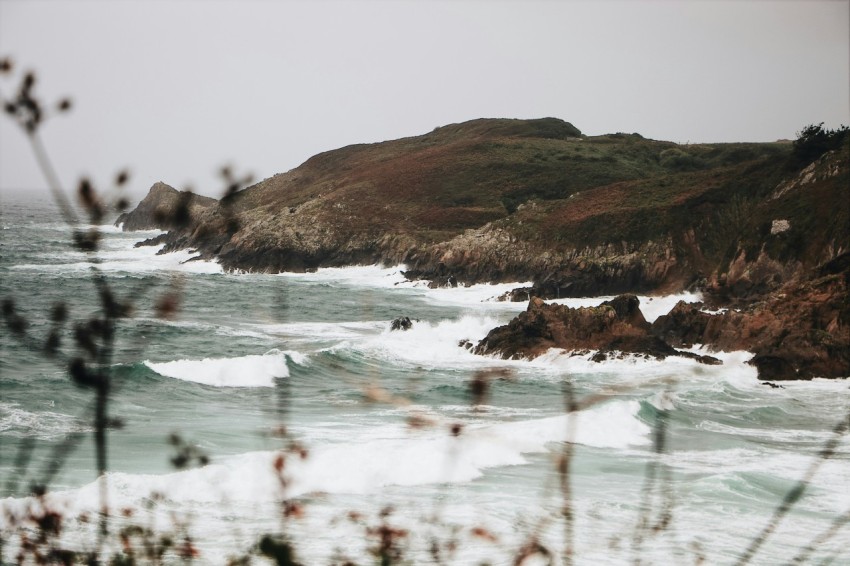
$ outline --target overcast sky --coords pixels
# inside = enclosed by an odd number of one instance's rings
[[[332,1],[0,0],[0,56],[11,56],[18,66],[14,79],[0,78],[0,94],[10,97],[24,68],[38,72],[37,92],[50,102],[69,94],[76,104],[72,113],[51,119],[42,133],[64,183],[70,188],[85,173],[104,185],[123,165],[131,167],[133,196],[140,197],[159,179],[178,188],[191,184],[198,192],[218,196],[223,185],[214,172],[226,162],[261,179],[297,166],[313,154],[354,143],[374,142],[425,133],[440,125],[482,117],[534,118],[552,116],[570,121],[588,135],[624,131],[677,142],[769,141],[792,137],[807,124],[823,122],[831,129],[850,122],[850,1],[573,1]],[[0,119],[0,190],[40,189],[44,184],[22,133],[5,117]]]

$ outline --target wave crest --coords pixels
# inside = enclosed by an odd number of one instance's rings
[[[274,379],[289,377],[288,361],[303,364],[306,358],[302,353],[291,351],[272,350],[262,355],[250,355],[232,358],[207,358],[199,360],[180,360],[158,363],[145,360],[144,364],[159,375],[176,379],[217,387],[274,387]]]

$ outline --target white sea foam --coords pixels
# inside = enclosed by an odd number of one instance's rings
[[[402,273],[407,267],[403,265],[391,267],[384,267],[376,265],[368,266],[353,266],[337,268],[320,268],[313,272],[301,273],[283,272],[278,276],[313,282],[334,283],[347,285],[386,288],[392,288],[408,281]]]
[[[197,254],[184,250],[157,256],[157,248],[145,246],[138,248],[132,247],[132,242],[125,240],[119,244],[113,243],[103,246],[103,249],[92,256],[98,259],[97,267],[102,271],[112,273],[142,274],[165,271],[201,274],[216,274],[223,273],[222,267],[217,263],[209,261],[192,260]],[[88,272],[93,265],[84,254],[73,252],[64,252],[44,259],[57,260],[47,264],[23,264],[14,266],[13,269],[42,271],[61,274],[77,272]]]
[[[372,287],[401,290],[420,296],[433,303],[470,307],[483,305],[506,310],[521,310],[525,308],[525,303],[515,303],[499,301],[498,297],[518,287],[530,286],[531,282],[523,282],[496,284],[479,284],[466,286],[435,288],[428,288],[429,282],[425,280],[411,281],[405,278],[403,274],[407,267],[401,264],[393,267],[371,266],[354,266],[338,268],[321,268],[313,272],[305,273],[281,273],[280,276],[305,281],[351,286]]]
[[[356,339],[365,335],[374,334],[387,328],[389,323],[385,321],[366,321],[362,322],[315,323],[309,322],[273,324],[256,324],[246,325],[270,336],[308,340],[343,340]]]
[[[550,443],[569,439],[567,415],[540,419],[468,427],[456,438],[445,430],[411,434],[400,428],[384,437],[368,435],[311,449],[306,460],[288,454],[284,471],[289,481],[286,493],[282,493],[272,462],[279,456],[276,452],[252,452],[226,458],[200,468],[160,475],[109,473],[108,478],[110,503],[116,507],[137,506],[155,492],[176,503],[267,502],[285,495],[291,497],[317,492],[334,493],[369,493],[387,486],[410,486],[450,482],[467,482],[479,477],[489,468],[526,464],[524,454],[546,452]],[[619,448],[648,444],[649,428],[635,417],[640,406],[634,401],[614,401],[575,414],[575,442],[601,448]],[[100,498],[97,481],[78,489],[50,494],[51,501],[75,512],[95,509]]]
[[[258,331],[249,329],[259,325],[244,325],[246,328],[187,320],[167,320],[159,318],[135,317],[134,321],[150,324],[160,325],[197,330],[208,332],[213,332],[218,335],[232,337],[247,337],[265,340],[271,340],[272,336],[268,333]]]
[[[514,283],[488,284],[477,284],[469,286],[462,286],[451,288],[438,288],[434,289],[422,288],[424,296],[428,301],[441,304],[471,307],[479,306],[491,309],[496,308],[509,311],[523,311],[527,306],[527,302],[520,302],[500,301],[499,297],[517,288],[530,286],[532,282],[518,282]]]
[[[151,369],[162,376],[219,387],[273,387],[275,378],[289,377],[288,358],[296,363],[304,363],[304,356],[297,352],[272,350],[262,355],[250,355],[232,358],[208,358],[200,360],[180,360],[156,363],[149,361],[143,362]]]
[[[576,354],[555,348],[527,363],[533,366],[543,369],[559,370],[563,373],[596,375],[613,384],[635,384],[667,382],[671,384],[680,384],[714,382],[724,382],[743,387],[761,387],[757,379],[757,370],[746,362],[753,357],[751,353],[743,351],[729,352],[707,352],[695,349],[697,353],[710,355],[721,360],[721,365],[705,365],[693,359],[677,356],[670,356],[663,360],[642,357],[626,354],[621,357],[613,355],[601,363],[592,360],[593,353]]]
[[[820,462],[816,469],[816,473],[810,478],[807,498],[811,504],[837,514],[845,511],[850,504],[850,490],[836,490],[835,486],[850,486],[850,470],[846,457],[822,461],[813,448],[807,454],[794,449],[782,450],[758,447],[756,448],[736,448],[708,451],[678,451],[668,455],[663,459],[666,463],[684,471],[697,474],[711,473],[704,482],[715,482],[745,473],[769,475],[788,482],[788,489],[796,482],[804,478],[814,462]],[[843,441],[844,450],[850,449],[850,441]],[[806,504],[805,498],[802,503]]]
[[[51,411],[31,411],[21,408],[18,403],[13,403],[0,402],[0,434],[21,437],[34,437],[41,440],[49,440],[63,437],[71,433],[90,432],[91,428],[76,417]]]
[[[422,321],[414,322],[411,328],[405,331],[391,331],[387,322],[383,332],[369,336],[362,340],[342,342],[332,349],[352,349],[380,359],[415,367],[431,368],[493,366],[494,359],[474,355],[458,344],[463,340],[468,340],[474,344],[485,336],[493,328],[501,324],[499,320],[490,316],[465,315],[457,319],[434,322]],[[498,365],[504,365],[504,360],[497,360]]]
[[[810,442],[819,443],[824,442],[832,436],[831,431],[823,431],[804,429],[753,428],[741,426],[733,426],[709,420],[705,420],[698,425],[700,429],[728,435],[737,438],[747,438],[767,441],[775,443],[789,443]]]

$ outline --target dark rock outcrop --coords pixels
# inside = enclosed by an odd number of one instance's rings
[[[169,242],[169,233],[163,233],[136,243],[134,246],[136,248],[150,246],[160,246]]]
[[[405,331],[413,327],[413,323],[409,317],[403,316],[405,317],[399,317],[395,319],[391,322],[390,329],[392,331],[396,331],[400,330]]]
[[[813,271],[811,278],[802,282],[789,284],[758,302],[738,310],[729,310],[714,315],[702,312],[699,306],[679,303],[666,315],[659,317],[653,325],[653,333],[675,346],[686,346],[698,342],[720,351],[743,350],[753,352],[754,356],[750,363],[758,369],[759,378],[767,380],[808,379],[815,377],[837,378],[850,376],[850,294],[847,289],[850,278],[850,254],[846,253]]]
[[[531,358],[541,355],[551,348],[560,348],[570,351],[597,351],[592,360],[602,361],[611,355],[634,354],[661,359],[671,356],[684,355],[695,358],[705,363],[716,363],[716,359],[679,352],[650,332],[651,326],[645,319],[639,307],[639,299],[633,295],[623,295],[594,307],[571,308],[563,305],[547,304],[540,298],[532,298],[527,309],[508,324],[492,330],[472,351],[478,354],[496,354],[509,359]]]
[[[850,377],[850,253],[846,253],[812,271],[810,279],[785,285],[778,291],[744,309],[732,309],[717,313],[704,312],[703,305],[680,302],[650,325],[645,320],[634,295],[624,295],[595,307],[573,309],[532,298],[527,309],[508,324],[492,330],[472,351],[479,354],[498,354],[506,358],[533,358],[554,347],[572,351],[596,351],[592,359],[602,361],[617,353],[634,353],[662,359],[672,355],[686,356],[708,364],[719,363],[718,359],[677,350],[699,344],[715,351],[745,350],[755,354],[750,363],[757,368],[759,379],[773,381],[819,377],[836,378]]]
[[[120,225],[126,231],[181,228],[194,223],[202,211],[216,205],[217,200],[185,191],[178,191],[165,183],[157,182],[151,188],[146,196],[133,211],[121,214],[115,222],[116,227]]]

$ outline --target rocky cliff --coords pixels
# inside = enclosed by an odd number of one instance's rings
[[[407,263],[410,277],[463,282],[534,280],[533,294],[544,297],[673,291],[692,286],[704,287],[725,301],[755,297],[793,279],[796,274],[838,255],[850,240],[847,188],[850,177],[847,150],[830,153],[801,171],[788,167],[791,144],[714,144],[683,146],[630,134],[586,137],[570,124],[556,119],[534,120],[480,120],[443,127],[421,136],[386,142],[351,146],[317,155],[294,170],[271,177],[218,204],[196,198],[190,206],[192,221],[171,229],[168,249],[191,247],[233,269],[270,272],[367,263]],[[138,208],[123,219],[126,230],[153,226],[151,210],[172,208],[176,195],[157,184]]]
[[[690,289],[702,289],[709,304],[747,309],[761,302],[782,313],[773,325],[798,324],[816,331],[810,310],[783,311],[778,297],[813,281],[812,271],[846,254],[850,240],[850,152],[847,143],[808,162],[800,162],[796,142],[680,145],[626,133],[589,137],[565,121],[548,118],[537,120],[478,120],[442,127],[424,135],[392,141],[351,146],[316,155],[294,170],[274,176],[217,202],[180,193],[158,183],[136,210],[120,218],[126,230],[156,227],[169,229],[164,250],[191,248],[233,270],[276,272],[358,264],[407,264],[407,276],[445,284],[531,280],[534,286],[516,291],[511,298],[587,296],[626,293],[667,293]],[[791,347],[775,337],[760,345],[764,367],[781,364],[766,344],[778,348]],[[848,343],[846,336],[835,337],[836,326],[825,325],[818,341]],[[813,375],[825,370],[795,366],[794,374]]]

